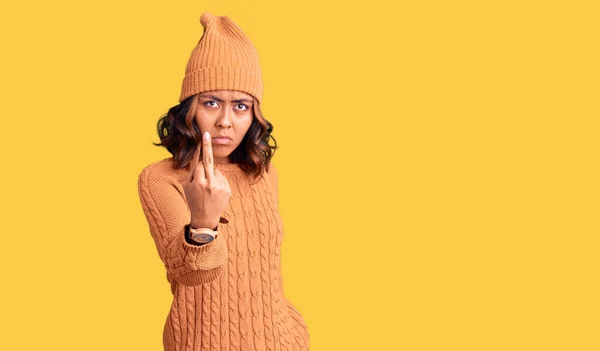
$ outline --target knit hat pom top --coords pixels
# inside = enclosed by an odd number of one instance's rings
[[[202,92],[214,90],[235,90],[247,93],[255,97],[260,105],[263,91],[262,72],[260,66],[257,51],[250,40],[239,26],[227,16],[216,16],[209,12],[203,12],[200,18],[200,22],[204,30],[203,34],[191,54],[186,67],[185,74],[182,84],[182,89],[179,99],[179,103],[191,96]]]

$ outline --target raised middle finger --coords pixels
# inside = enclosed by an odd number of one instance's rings
[[[214,161],[212,149],[211,136],[209,132],[205,132],[203,136],[203,163],[205,171],[205,175],[208,182],[210,184],[214,183],[215,176],[214,173]]]

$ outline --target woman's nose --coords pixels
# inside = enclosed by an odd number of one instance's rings
[[[223,109],[223,111],[219,117],[217,121],[218,126],[227,127],[231,125],[231,118],[230,113],[229,109]]]

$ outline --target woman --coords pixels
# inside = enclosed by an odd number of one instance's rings
[[[268,145],[273,127],[262,115],[260,108],[263,86],[257,52],[242,30],[230,18],[205,12],[200,19],[204,32],[188,61],[178,105],[174,106],[158,122],[159,145],[165,147],[173,156],[146,166],[138,177],[138,187],[141,203],[160,258],[164,263],[173,298],[163,331],[164,350],[309,350],[308,329],[302,316],[283,294],[280,250],[283,237],[283,228],[277,205],[278,189],[276,170],[270,161],[277,147]]]

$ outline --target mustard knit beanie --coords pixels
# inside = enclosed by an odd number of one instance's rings
[[[211,90],[235,90],[247,93],[255,97],[261,103],[263,90],[262,73],[259,63],[258,53],[248,37],[244,33],[240,27],[227,16],[216,16],[208,12],[203,12],[199,20],[204,29],[203,35],[192,52],[187,64],[183,81],[179,102],[181,102],[192,95]]]

